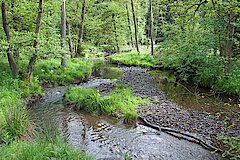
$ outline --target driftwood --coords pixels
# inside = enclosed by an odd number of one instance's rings
[[[149,123],[144,117],[140,116],[139,115],[139,120],[141,120],[145,126],[155,129],[159,131],[161,131],[171,135],[172,136],[176,137],[177,138],[186,140],[200,145],[206,149],[217,152],[222,152],[224,151],[220,149],[213,146],[209,144],[208,144],[201,139],[197,137],[180,131],[176,130],[170,128],[162,127]]]

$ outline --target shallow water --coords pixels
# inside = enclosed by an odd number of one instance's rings
[[[167,99],[173,102],[174,102],[183,108],[189,111],[196,111],[213,113],[220,112],[240,112],[239,101],[236,99],[231,99],[229,96],[221,94],[212,94],[214,93],[205,88],[200,88],[202,87],[197,88],[192,86],[189,86],[178,83],[176,83],[176,78],[173,73],[172,73],[168,71],[149,71],[150,74],[154,76],[155,79],[154,82],[157,88],[158,88],[165,93]]]
[[[63,96],[66,89],[64,86],[46,90],[46,95],[42,101],[34,105],[30,110],[31,117],[34,119],[37,124],[50,130],[58,130],[65,138],[67,142],[77,148],[83,149],[88,153],[92,155],[97,159],[123,159],[128,156],[138,160],[156,160],[160,159],[167,160],[202,160],[219,159],[209,151],[196,144],[183,140],[178,139],[174,137],[139,124],[136,127],[124,125],[121,121],[105,116],[94,116],[84,112],[78,112],[73,110],[69,107],[64,105],[63,100]],[[89,87],[98,86],[96,85],[113,83],[113,80],[95,79],[97,80],[92,80],[87,83],[82,84],[82,86]]]

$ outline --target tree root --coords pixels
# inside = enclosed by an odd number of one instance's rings
[[[144,117],[140,116],[139,115],[139,120],[141,120],[142,121],[144,125],[157,130],[160,131],[164,132],[179,139],[183,139],[200,145],[206,149],[209,150],[217,152],[222,152],[224,151],[220,149],[213,146],[209,144],[208,144],[201,139],[192,135],[176,130],[169,128],[162,127],[149,123]]]

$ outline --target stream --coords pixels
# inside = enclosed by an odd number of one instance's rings
[[[112,160],[131,159],[129,158],[140,160],[211,160],[221,159],[221,158],[200,146],[194,143],[181,139],[179,139],[163,132],[152,129],[141,124],[134,126],[126,125],[120,120],[106,116],[97,116],[91,115],[83,111],[76,111],[71,108],[64,105],[63,97],[67,87],[61,86],[47,89],[46,88],[45,95],[41,101],[34,104],[29,110],[30,115],[36,124],[48,130],[48,132],[57,132],[61,134],[69,144],[84,151],[97,159]],[[154,83],[148,82],[141,82],[140,77],[144,80],[152,79],[145,70],[137,68],[126,67],[120,69],[124,71],[125,77],[119,77],[121,81],[130,85],[133,81],[134,77],[139,80],[136,84],[132,84],[132,89],[136,95],[141,96],[154,97],[153,101],[157,100],[158,102],[166,101],[163,93],[155,87]],[[88,87],[95,87],[101,90],[107,86],[111,86],[118,79],[104,79],[95,77],[86,82],[77,86]],[[130,76],[126,72],[137,74]],[[109,75],[109,71],[105,73]],[[142,89],[138,87],[142,85]],[[125,78],[127,74],[129,77]],[[145,85],[140,83],[145,83]]]

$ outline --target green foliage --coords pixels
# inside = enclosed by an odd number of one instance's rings
[[[224,151],[222,154],[223,157],[227,157],[231,159],[232,160],[236,160],[240,158],[240,136],[234,137],[227,137],[223,134],[221,135],[219,135],[217,139],[221,141],[223,143]]]
[[[29,119],[26,111],[23,106],[25,105],[23,98],[33,95],[42,95],[43,93],[39,84],[37,80],[33,78],[33,83],[34,84],[30,85],[26,81],[20,80],[17,78],[12,78],[5,62],[0,62],[0,73],[1,71],[0,80],[0,134],[0,143],[3,142],[8,143],[24,133],[29,129],[30,125]]]
[[[82,59],[78,59],[68,60],[67,62],[67,66],[63,68],[60,64],[60,59],[51,59],[49,60],[44,60],[36,64],[36,68],[34,72],[34,75],[39,78],[42,82],[49,84],[62,85],[69,84],[73,83],[74,80],[78,79],[82,81],[91,75],[94,65],[93,63],[87,60]]]
[[[113,115],[119,113],[123,116],[126,121],[129,122],[137,118],[138,116],[137,111],[136,113],[136,108],[138,105],[148,103],[148,100],[133,96],[133,95],[130,89],[115,89],[110,92],[109,95],[103,96],[100,95],[97,90],[93,89],[85,88],[81,88],[77,87],[79,88],[69,88],[66,94],[66,100],[71,103],[75,104],[78,109],[84,109],[89,112],[92,113],[97,114],[104,113],[108,113]]]
[[[72,159],[81,160],[90,160],[94,158],[92,158],[81,151],[75,149],[66,144],[62,139],[58,138],[50,141],[43,141],[39,140],[35,142],[29,143],[31,142],[17,141],[16,141],[9,145],[3,145],[0,149],[0,159],[22,160],[44,160],[53,159],[74,160]]]
[[[156,65],[154,58],[148,53],[141,53],[139,54],[138,52],[134,51],[135,52],[127,53],[116,54],[110,57],[110,60],[114,62],[121,63],[127,65],[132,65],[146,67],[151,67]]]
[[[0,141],[5,142],[3,143],[8,143],[12,141],[18,137],[26,133],[30,126],[31,126],[27,112],[22,106],[10,106],[7,108],[2,109],[2,114],[0,126]]]

